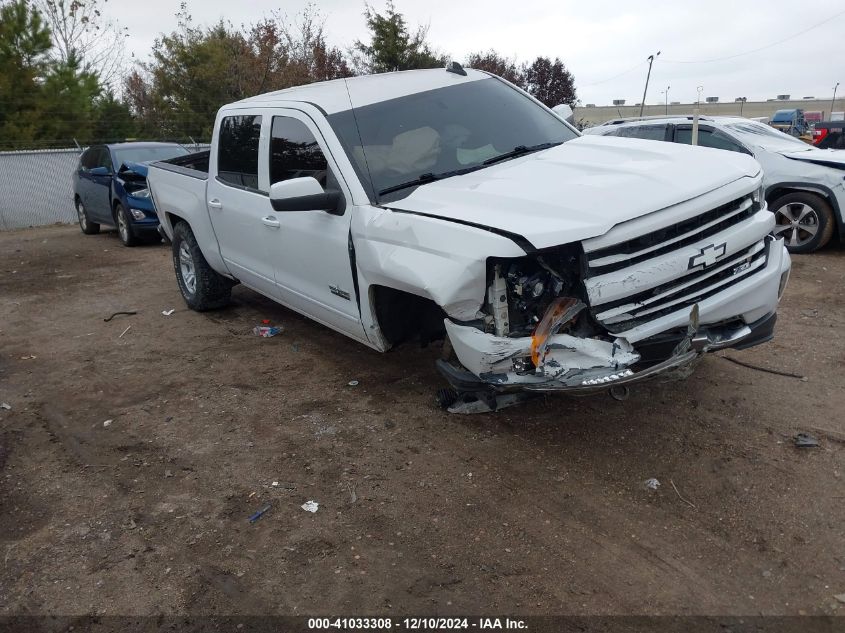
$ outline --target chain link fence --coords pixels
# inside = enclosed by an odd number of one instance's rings
[[[76,214],[73,202],[72,174],[77,164],[80,153],[79,149],[56,149],[4,152],[0,152],[0,229],[5,230],[9,229],[58,223],[71,223],[76,221]]]
[[[73,223],[77,221],[73,198],[73,176],[82,150],[78,148],[36,150],[0,151],[0,230],[46,225],[56,223]],[[210,145],[203,143],[182,145],[189,151],[196,152],[209,149]]]

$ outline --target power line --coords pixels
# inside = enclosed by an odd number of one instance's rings
[[[663,63],[686,64],[701,64],[729,60],[768,49],[800,36],[845,14],[845,9],[803,30],[793,34],[785,38],[758,48],[728,56],[703,60],[689,60],[681,61],[662,59]]]

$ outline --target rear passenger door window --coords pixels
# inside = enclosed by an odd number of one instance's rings
[[[326,158],[315,137],[302,121],[289,117],[273,117],[270,145],[270,164],[269,168],[270,184],[294,178],[313,176],[326,189],[329,178],[329,168]]]
[[[219,134],[217,177],[226,184],[242,187],[253,190],[259,190],[258,172],[259,160],[259,147],[262,119],[261,115],[241,115],[222,118]]]
[[[738,143],[719,131],[706,128],[699,128],[698,137],[698,146],[707,147],[726,150],[741,153],[750,154],[750,152]],[[675,143],[692,144],[692,126],[677,126],[675,133]]]
[[[631,126],[619,128],[616,135],[620,137],[636,138],[648,140],[667,141],[666,133],[667,129],[667,124],[650,124],[652,125]]]

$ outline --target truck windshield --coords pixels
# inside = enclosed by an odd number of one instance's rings
[[[556,116],[498,79],[486,78],[388,100],[331,115],[327,118],[344,147],[372,202],[395,200],[409,195],[418,185],[471,171],[562,143],[577,137],[577,133]]]

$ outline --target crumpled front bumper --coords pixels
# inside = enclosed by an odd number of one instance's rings
[[[661,334],[637,342],[636,348],[624,338],[609,340],[576,337],[568,334],[557,334],[550,337],[545,360],[537,370],[519,372],[520,360],[531,356],[531,337],[507,338],[485,333],[475,327],[461,325],[446,318],[446,330],[461,367],[440,360],[437,368],[458,392],[562,391],[576,394],[602,391],[617,385],[627,385],[659,377],[670,379],[687,375],[703,353],[726,348],[747,348],[770,340],[773,336],[777,306],[791,262],[781,240],[777,240],[765,267],[758,273],[698,303],[698,318],[703,325],[690,323],[690,308],[684,311],[686,322],[676,313],[666,316],[666,325]]]

